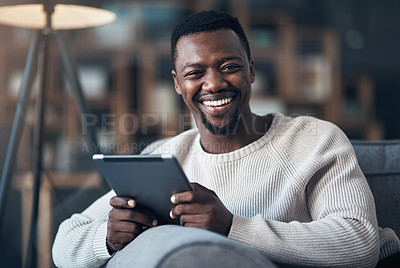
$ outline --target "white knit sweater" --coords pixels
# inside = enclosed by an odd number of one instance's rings
[[[238,150],[224,154],[209,154],[202,149],[198,130],[190,130],[179,135],[154,150],[149,149],[155,154],[168,153],[175,154],[191,182],[197,182],[214,191],[234,216],[229,238],[240,241],[263,252],[273,261],[312,266],[374,267],[378,259],[382,259],[400,250],[400,241],[391,229],[378,229],[373,197],[366,181],[359,167],[352,147],[346,136],[333,124],[310,117],[289,118],[275,113],[272,124],[268,132],[258,140]],[[114,193],[110,192],[98,200],[81,214],[76,214],[61,224],[53,247],[53,257],[57,266],[63,267],[70,266],[85,267],[102,265],[110,258],[105,243],[108,212],[111,208],[108,202]]]

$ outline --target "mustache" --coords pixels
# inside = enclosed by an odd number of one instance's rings
[[[220,100],[228,98],[234,98],[239,95],[240,95],[240,91],[238,90],[220,90],[222,91],[212,92],[200,92],[196,95],[195,95],[194,99],[199,102],[208,101]]]

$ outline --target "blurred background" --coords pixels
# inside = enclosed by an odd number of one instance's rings
[[[79,113],[56,48],[51,49],[51,74],[46,116],[43,175],[40,194],[38,252],[38,267],[53,267],[51,256],[51,245],[60,222],[75,212],[80,212],[107,190],[92,163],[86,131],[82,130],[82,122],[95,126],[101,152],[116,154],[137,154],[153,140],[173,136],[192,127],[192,117],[175,91],[172,82],[169,40],[171,31],[181,18],[198,11],[213,9],[227,11],[239,19],[249,39],[256,70],[256,81],[253,85],[251,105],[253,112],[260,114],[279,112],[289,115],[308,115],[331,121],[341,127],[350,139],[376,140],[400,138],[400,55],[398,51],[400,47],[400,2],[395,0],[197,0],[190,1],[166,0],[104,0],[99,2],[100,7],[116,13],[117,19],[108,25],[80,30],[62,31],[76,61],[79,75],[90,111],[86,116]],[[17,159],[13,165],[15,169],[0,236],[0,258],[3,267],[21,267],[26,249],[32,192],[31,155],[35,102],[33,94]],[[30,42],[34,34],[33,30],[0,25],[0,167],[2,168],[16,106],[18,94]],[[34,91],[40,85],[36,81]]]

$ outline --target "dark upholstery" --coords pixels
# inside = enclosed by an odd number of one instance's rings
[[[374,142],[360,141],[352,141],[353,146],[355,151],[361,168],[365,175],[374,196],[376,206],[378,222],[379,226],[392,228],[398,236],[400,233],[400,140],[394,140],[392,141],[378,141]]]

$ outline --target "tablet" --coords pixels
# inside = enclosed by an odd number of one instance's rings
[[[174,206],[170,201],[171,195],[175,193],[193,190],[193,189],[175,156],[169,154],[155,155],[110,155],[96,154],[92,157],[98,168],[101,173],[118,196],[129,197],[133,198],[136,202],[136,209],[153,216],[157,218],[159,224],[179,224],[179,218],[173,219],[169,216],[170,211]]]

